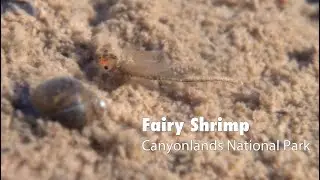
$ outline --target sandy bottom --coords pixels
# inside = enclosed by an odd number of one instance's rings
[[[30,4],[25,2],[2,0],[1,30],[1,179],[69,179],[214,179],[319,179],[319,173],[319,44],[319,3],[312,4],[302,1],[248,0],[244,1],[230,0],[158,0],[35,0]],[[137,79],[122,83],[117,81],[116,85],[97,75],[98,70],[91,67],[96,52],[100,47],[120,48],[127,44],[147,50],[162,49],[179,70],[192,74],[229,77],[240,80],[245,84],[211,83],[170,83]],[[98,96],[107,102],[107,113],[103,117],[93,120],[81,131],[68,129],[55,122],[33,117],[28,101],[28,89],[32,89],[44,81],[57,76],[70,76],[78,79]],[[164,151],[143,151],[141,144],[147,138],[150,142],[177,143],[190,140],[206,142],[234,140],[270,143],[287,139],[293,142],[308,142],[310,150],[270,151],[187,150],[168,153]],[[237,132],[191,132],[189,120],[196,116],[203,116],[209,121],[216,121],[218,115],[229,121],[245,121],[250,123],[250,129],[243,137]],[[142,132],[142,117],[149,117],[155,122],[165,115],[169,121],[183,121],[186,125],[180,136],[167,132]],[[196,63],[200,70],[193,68]]]

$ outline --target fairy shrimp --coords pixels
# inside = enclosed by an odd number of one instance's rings
[[[102,54],[101,53],[98,60],[99,65],[107,72],[119,71],[124,74],[130,77],[137,77],[152,80],[166,81],[187,82],[207,82],[218,81],[231,83],[236,84],[243,84],[242,82],[230,78],[224,77],[197,76],[176,77],[170,68],[170,64],[168,62],[164,61],[165,57],[164,53],[161,51],[149,51],[137,50],[130,48],[125,48],[118,57],[107,50],[104,50]]]

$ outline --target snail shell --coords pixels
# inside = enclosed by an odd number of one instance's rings
[[[64,126],[70,128],[74,128],[78,129],[83,127],[85,125],[90,121],[94,119],[98,119],[102,117],[105,110],[106,105],[104,101],[97,98],[94,93],[90,91],[83,86],[80,81],[70,77],[60,77],[48,80],[38,86],[34,90],[31,94],[31,102],[34,107],[43,116],[48,117],[53,120],[60,122]]]

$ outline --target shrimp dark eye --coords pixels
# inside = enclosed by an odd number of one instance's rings
[[[104,66],[104,69],[107,70],[110,68],[108,66]]]

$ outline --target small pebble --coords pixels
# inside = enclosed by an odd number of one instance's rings
[[[33,106],[39,111],[41,115],[60,122],[64,126],[70,128],[74,128],[79,129],[83,128],[86,124],[93,120],[102,118],[104,113],[106,109],[106,103],[102,100],[98,98],[95,94],[84,87],[80,81],[70,77],[60,77],[48,80],[38,86],[31,94],[31,101]]]
[[[18,9],[22,9],[23,10],[27,13],[32,16],[36,16],[36,10],[32,4],[30,2],[18,0],[1,0],[1,15],[2,15],[6,12],[10,10],[11,11],[18,11]]]

